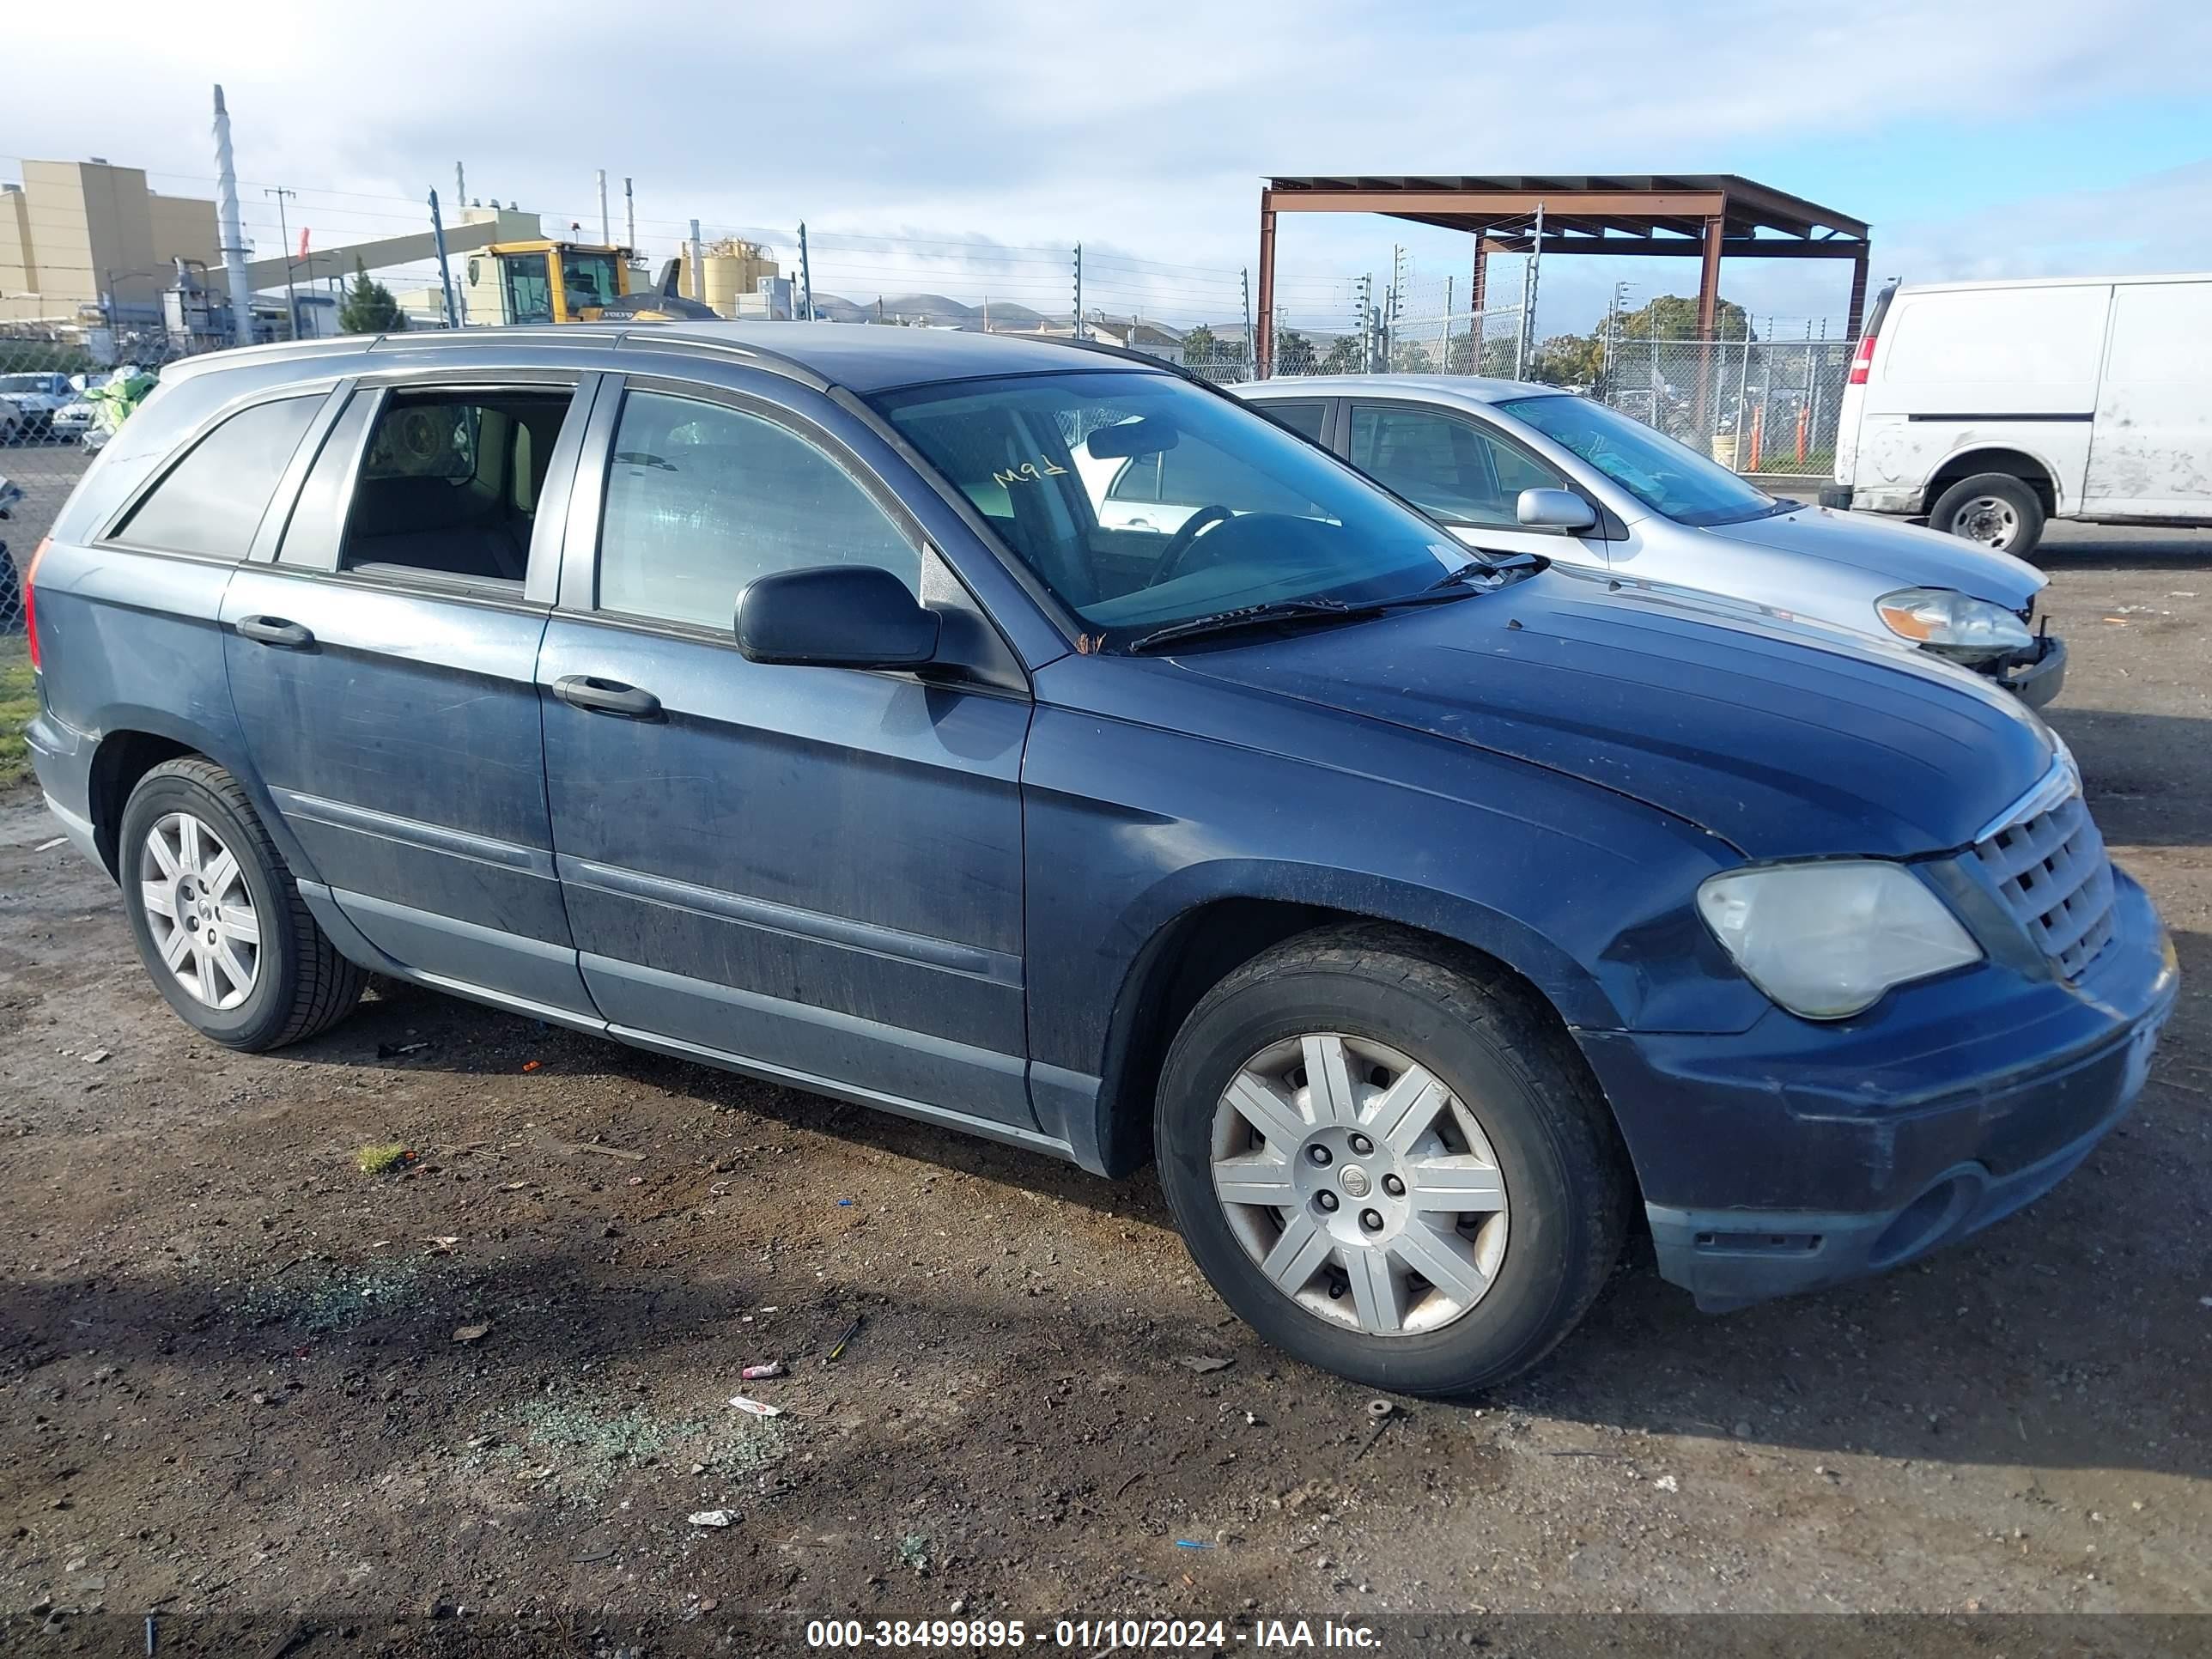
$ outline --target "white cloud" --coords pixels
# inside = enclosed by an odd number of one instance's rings
[[[9,143],[39,154],[101,155],[157,171],[157,188],[206,188],[208,84],[228,88],[250,218],[264,247],[276,235],[263,185],[293,185],[319,242],[392,233],[420,223],[422,195],[466,161],[471,191],[595,225],[592,173],[636,177],[642,241],[663,252],[694,214],[713,228],[810,227],[824,236],[825,277],[850,288],[911,281],[973,295],[986,279],[1012,283],[1012,297],[1048,303],[1061,277],[1046,261],[1007,255],[976,264],[836,246],[838,233],[991,239],[1233,271],[1253,259],[1261,176],[1301,172],[1759,171],[1761,151],[1808,142],[1860,143],[1905,119],[1976,118],[1960,88],[2002,89],[1992,121],[2139,94],[2150,64],[2164,98],[2212,93],[2212,9],[2189,0],[2108,0],[2091,27],[2071,0],[1708,0],[1671,6],[1568,3],[1528,21],[1487,6],[1437,3],[1349,8],[1338,0],[1132,0],[1073,11],[1014,0],[925,7],[885,0],[814,0],[807,5],[664,0],[641,10],[577,0],[292,9],[244,28],[177,27],[167,3],[115,0],[91,34],[68,12],[35,7],[9,24]],[[1465,243],[1370,220],[1310,221],[1285,233],[1285,268],[1339,276],[1385,264],[1395,236],[1437,274],[1462,268]],[[1958,221],[1877,240],[1878,259],[1923,252],[1935,263],[2045,258],[2005,228],[1996,179]],[[1115,303],[1220,311],[1234,278],[1124,271],[1093,286]],[[1837,271],[1771,262],[1744,274],[1755,307],[1802,313],[1839,309]],[[1583,265],[1546,273],[1564,320],[1580,323],[1616,275]],[[1651,284],[1680,288],[1688,276],[1656,266]],[[1960,225],[1988,229],[1985,256]]]

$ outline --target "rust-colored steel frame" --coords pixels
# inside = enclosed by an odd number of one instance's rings
[[[1866,225],[1750,180],[1729,176],[1623,185],[1560,181],[1502,187],[1501,181],[1477,179],[1454,185],[1424,180],[1382,183],[1273,180],[1261,191],[1257,368],[1263,377],[1273,369],[1277,216],[1281,213],[1372,213],[1473,234],[1475,239],[1471,284],[1472,309],[1486,307],[1486,258],[1492,252],[1527,253],[1540,247],[1528,226],[1540,204],[1545,214],[1542,254],[1698,258],[1698,328],[1704,339],[1715,337],[1721,262],[1724,258],[1845,258],[1853,263],[1845,333],[1856,338],[1864,307],[1869,247]]]

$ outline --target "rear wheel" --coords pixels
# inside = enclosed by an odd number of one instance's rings
[[[173,1010],[203,1035],[225,1046],[248,1050],[270,1049],[318,1034],[346,1016],[358,1001],[366,978],[362,969],[337,953],[306,908],[288,868],[236,780],[211,761],[192,757],[156,766],[136,787],[125,810],[118,848],[118,874],[135,941],[149,973]]]
[[[1596,1294],[1620,1249],[1631,1189],[1626,1162],[1604,1103],[1564,1034],[1516,985],[1416,939],[1370,927],[1293,939],[1237,971],[1203,999],[1176,1039],[1163,1073],[1156,1132],[1164,1189],[1195,1261],[1221,1296],[1265,1336],[1307,1362],[1368,1383],[1417,1394],[1454,1394],[1498,1383],[1536,1362],[1573,1328]]]
[[[2014,474],[1986,473],[1965,478],[1942,492],[1929,511],[1929,526],[1998,551],[2023,555],[2038,544],[2046,520],[2041,501],[2033,487]]]

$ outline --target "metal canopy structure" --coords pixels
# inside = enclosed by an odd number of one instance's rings
[[[1736,174],[1692,175],[1310,176],[1272,178],[1261,194],[1257,357],[1263,375],[1273,367],[1274,272],[1277,215],[1284,213],[1371,213],[1474,234],[1472,310],[1485,308],[1487,257],[1491,252],[1695,258],[1701,261],[1698,315],[1701,339],[1713,338],[1722,259],[1732,257],[1840,258],[1852,262],[1846,334],[1858,332],[1864,303],[1869,246],[1867,223]]]

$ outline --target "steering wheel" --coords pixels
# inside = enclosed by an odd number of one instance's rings
[[[1148,587],[1160,585],[1182,573],[1181,568],[1201,532],[1212,525],[1235,519],[1234,511],[1217,503],[1199,509],[1189,517],[1170,539],[1151,580],[1146,584]]]

